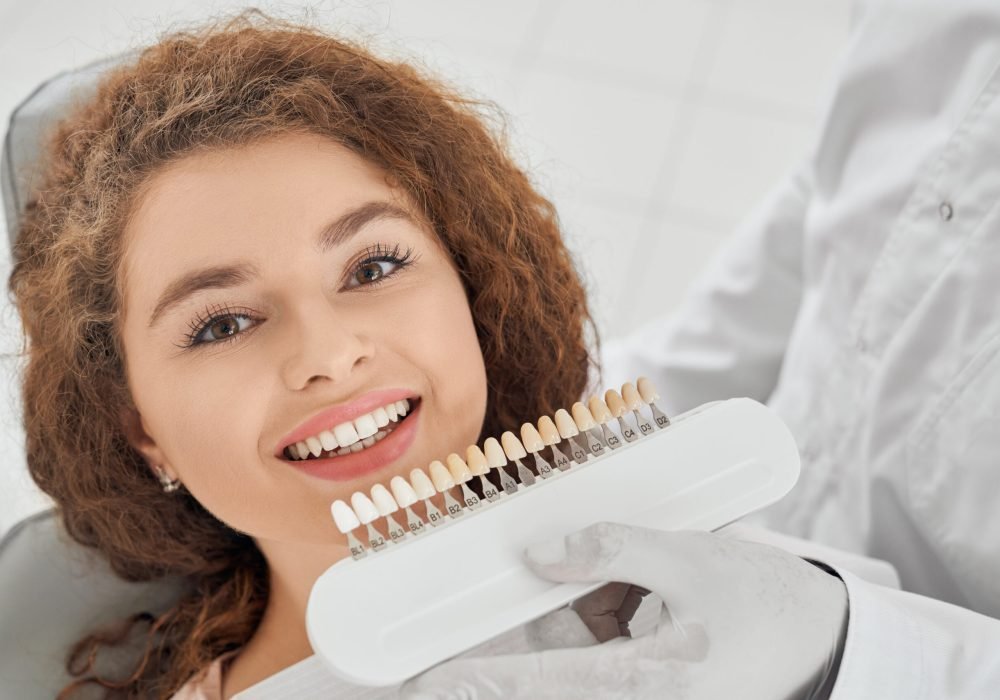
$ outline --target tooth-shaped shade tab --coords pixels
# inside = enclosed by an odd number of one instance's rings
[[[367,495],[362,492],[355,492],[351,498],[351,504],[361,523],[366,524],[370,523],[379,517],[379,512]]]
[[[595,421],[599,423],[604,423],[612,418],[611,412],[608,407],[605,401],[599,397],[595,395],[588,400],[588,407]]]
[[[406,508],[416,502],[417,496],[410,484],[405,479],[400,476],[394,476],[389,484],[393,495],[399,507]]]
[[[501,443],[504,451],[510,460],[521,459],[526,457],[526,452],[524,447],[515,435],[510,431],[506,431],[501,436]]]
[[[431,481],[422,469],[417,468],[411,471],[410,476],[410,482],[419,498],[423,500],[427,499],[435,495],[436,491]]]
[[[563,438],[567,438],[575,436],[579,434],[578,428],[569,413],[564,409],[558,409],[555,414],[555,423],[559,433]]]
[[[453,487],[456,483],[443,463],[437,460],[430,463],[429,468],[430,476],[434,486],[439,492],[443,492]]]
[[[641,398],[635,386],[631,382],[627,382],[622,385],[621,395],[628,410],[637,410],[640,406],[641,402]]]
[[[572,417],[580,431],[585,431],[594,428],[596,424],[593,416],[587,407],[581,402],[576,402],[571,406]]]
[[[336,526],[341,533],[346,534],[351,531],[360,526],[360,522],[354,511],[342,500],[338,499],[332,503],[331,508],[332,517]]]
[[[466,455],[466,461],[473,475],[479,476],[487,474],[490,468],[488,461],[482,450],[476,445],[471,445],[467,448]]]
[[[463,459],[457,453],[450,453],[446,459],[446,465],[455,483],[464,483],[470,480],[473,476],[469,467]]]
[[[526,450],[533,453],[537,453],[543,449],[545,445],[537,429],[530,423],[524,423],[521,427],[520,431],[521,435],[521,441]]]
[[[376,508],[381,516],[386,516],[398,510],[398,505],[389,492],[382,484],[375,484],[371,490],[371,496]]]
[[[507,464],[507,459],[503,450],[499,442],[495,438],[491,437],[484,442],[484,450],[488,463],[491,468],[496,468],[501,467]]]
[[[627,410],[625,403],[621,395],[616,391],[612,389],[606,390],[605,399],[606,403],[613,417],[620,418]]]
[[[652,381],[645,377],[639,377],[637,381],[637,388],[642,400],[648,404],[651,404],[660,399],[660,397]]]
[[[562,439],[557,429],[555,424],[549,416],[541,416],[538,421],[538,430],[542,439],[546,445],[553,445],[560,442]]]

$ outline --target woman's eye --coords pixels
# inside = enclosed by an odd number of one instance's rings
[[[233,337],[247,327],[240,328],[239,318],[249,322],[251,318],[244,314],[228,314],[215,317],[205,324],[203,328],[192,339],[195,344],[219,342]]]
[[[370,260],[360,264],[352,276],[347,287],[356,287],[376,283],[392,274],[401,263],[397,261],[387,260]]]

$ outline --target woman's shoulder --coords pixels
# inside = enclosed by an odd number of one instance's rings
[[[222,700],[222,674],[224,664],[239,650],[234,650],[218,656],[204,672],[193,677],[172,696],[170,700]]]

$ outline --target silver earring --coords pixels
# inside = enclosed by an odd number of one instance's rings
[[[163,488],[163,492],[170,493],[176,491],[180,485],[180,480],[178,479],[171,480],[161,466],[157,465],[152,465]]]

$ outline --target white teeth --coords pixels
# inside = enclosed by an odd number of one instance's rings
[[[338,443],[335,437],[331,431],[326,430],[321,432],[318,436],[323,448],[328,451],[336,449],[338,447]]]
[[[323,450],[323,446],[317,438],[313,437],[308,437],[305,441],[308,446],[310,452],[314,457],[318,456]]]
[[[359,438],[363,439],[372,436],[377,432],[378,428],[373,416],[366,414],[355,419],[353,423]]]
[[[360,438],[352,422],[345,422],[334,427],[333,431],[339,445],[342,446],[349,446],[357,442]]]
[[[311,457],[319,457],[324,451],[339,455],[349,454],[370,446],[388,434],[392,430],[380,430],[397,422],[407,415],[410,409],[410,403],[406,398],[372,410],[368,413],[324,431],[287,446],[287,452],[292,459],[301,460]]]

